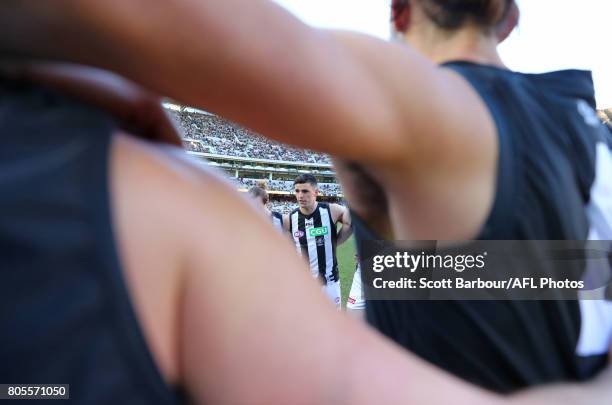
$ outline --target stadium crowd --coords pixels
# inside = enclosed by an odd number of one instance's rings
[[[298,204],[294,202],[286,201],[275,201],[271,200],[267,205],[267,206],[271,211],[278,212],[282,214],[287,214],[291,213],[294,209],[298,208]]]
[[[268,190],[288,192],[293,192],[294,184],[292,180],[267,180],[244,178],[237,178],[239,185],[247,189],[256,186],[261,186],[261,183],[264,182]],[[343,193],[339,184],[335,183],[319,183],[319,189],[322,196],[337,196]]]
[[[327,155],[306,150],[298,150],[261,137],[249,130],[210,114],[179,110],[168,109],[179,125],[184,135],[184,144],[187,150],[226,156],[231,156],[282,161],[316,163],[331,164],[330,159]]]

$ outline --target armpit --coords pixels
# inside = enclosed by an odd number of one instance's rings
[[[348,197],[350,205],[350,209],[358,215],[372,230],[376,232],[382,237],[393,239],[388,211],[388,201],[384,190],[381,186],[366,170],[363,166],[355,162],[334,160],[336,171],[342,183],[344,192]]]

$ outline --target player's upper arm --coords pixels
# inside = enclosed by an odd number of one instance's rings
[[[399,131],[394,135],[381,136],[380,143],[395,138],[399,143],[390,145],[397,148],[397,155],[390,154],[385,162],[392,162],[394,157],[404,164],[416,166],[430,166],[451,157],[462,161],[479,160],[479,156],[493,152],[496,144],[494,137],[496,130],[491,116],[483,101],[467,81],[458,74],[438,66],[407,45],[381,41],[366,35],[336,30],[333,34],[338,42],[351,53],[354,63],[364,65],[369,73],[369,78],[380,91],[385,100],[383,104],[390,111],[391,125],[381,125],[380,130]],[[377,139],[376,135],[368,134],[373,139]],[[369,153],[369,149],[364,149],[364,153]]]
[[[345,226],[351,226],[351,222],[350,211],[345,207],[339,204],[331,204],[330,207],[333,217],[336,221],[341,223]]]
[[[471,140],[446,145],[444,141],[431,140],[431,136],[448,132],[460,136],[481,129],[471,117],[483,112],[469,107],[474,101],[467,86],[444,72],[413,49],[363,35],[322,31],[307,26],[274,3],[262,0],[242,1],[213,0],[198,2],[183,0],[150,3],[143,0],[92,2],[81,0],[88,7],[80,7],[81,24],[97,42],[97,52],[78,57],[83,61],[113,69],[163,94],[232,119],[280,141],[330,153],[343,158],[389,163],[413,158],[421,140],[438,144],[444,147],[469,144]],[[120,59],[115,56],[118,38],[125,51]],[[141,13],[142,5],[147,6],[146,16]],[[195,42],[191,38],[207,38]]]

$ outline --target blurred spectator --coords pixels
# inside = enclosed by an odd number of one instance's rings
[[[268,208],[272,211],[280,212],[280,213],[284,214],[288,214],[298,207],[297,203],[288,201],[270,201],[268,204]]]

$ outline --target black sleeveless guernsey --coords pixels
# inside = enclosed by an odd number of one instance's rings
[[[576,70],[539,74],[523,74],[492,67],[456,61],[444,66],[461,74],[473,87],[484,101],[496,123],[499,141],[499,156],[496,191],[493,208],[479,238],[490,240],[580,240],[593,239],[612,240],[612,161],[610,133],[596,117],[593,86],[590,73]],[[527,386],[560,381],[583,380],[591,377],[605,366],[612,335],[612,303],[603,301],[478,301],[367,301],[366,310],[369,323],[399,344],[432,363],[462,378],[492,390],[507,393]],[[354,214],[353,223],[358,243],[378,239]]]
[[[181,395],[166,386],[147,347],[128,296],[117,253],[111,222],[109,187],[109,160],[113,123],[107,115],[37,86],[0,81],[0,251],[0,326],[0,382],[4,384],[70,384],[71,402],[81,404],[178,404]]]

